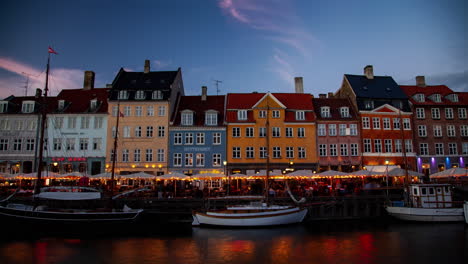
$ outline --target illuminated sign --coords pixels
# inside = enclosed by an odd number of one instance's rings
[[[86,158],[82,157],[54,157],[53,156],[52,161],[57,162],[75,162],[73,161],[80,162],[86,162],[87,160]]]

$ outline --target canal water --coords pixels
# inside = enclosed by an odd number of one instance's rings
[[[49,236],[45,235],[30,237],[3,236],[0,242],[0,263],[36,264],[55,263],[79,264],[98,263],[121,264],[148,263],[201,263],[205,264],[216,263],[224,264],[231,263],[344,263],[348,264],[353,263],[412,263],[468,263],[468,228],[461,223],[453,224],[411,224],[398,222],[388,223],[375,222],[348,222],[318,223],[263,229],[217,229],[196,227],[191,230],[173,234],[172,231],[159,234],[132,236],[88,236],[72,235]]]

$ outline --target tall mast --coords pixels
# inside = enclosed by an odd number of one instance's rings
[[[265,189],[265,199],[267,206],[269,202],[269,183],[270,157],[269,152],[270,154],[269,134],[270,134],[269,127],[269,93],[267,93],[267,99],[266,97],[267,103],[267,110],[266,117],[267,115],[266,124],[266,151],[267,149],[266,158],[266,170]]]
[[[44,138],[44,134],[46,122],[47,108],[47,104],[48,84],[50,64],[50,51],[49,49],[48,56],[46,72],[46,77],[45,84],[44,95],[42,98],[42,107],[40,131],[39,144],[39,156],[37,176],[37,181],[35,187],[34,193],[37,194],[40,192],[41,182],[41,174],[43,170],[43,160]]]
[[[112,159],[111,178],[110,193],[111,199],[112,199],[114,188],[114,183],[115,169],[115,165],[117,157],[117,144],[119,127],[120,109],[120,99],[118,102],[117,109],[117,113],[116,130],[114,138],[114,142]]]
[[[405,180],[408,185],[409,185],[410,181],[409,183],[408,165],[406,151],[406,145],[404,133],[403,128],[404,124],[401,112],[401,109],[399,109],[400,124],[400,128],[402,143],[402,151],[404,160],[405,170]]]

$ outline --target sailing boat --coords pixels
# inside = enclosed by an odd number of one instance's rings
[[[405,192],[407,196],[405,201],[393,201],[391,205],[387,205],[385,208],[389,215],[398,219],[408,221],[435,222],[456,222],[464,220],[463,212],[463,208],[457,207],[452,199],[451,184],[426,183],[428,184],[418,183],[410,184],[408,172],[405,146],[403,149],[403,153],[405,161]],[[404,137],[402,133],[402,139],[404,143]],[[400,121],[401,117],[401,110],[400,113]]]
[[[193,225],[229,226],[236,227],[261,227],[301,223],[308,212],[307,208],[303,208],[296,206],[290,206],[274,205],[270,204],[268,192],[269,188],[270,159],[269,132],[266,132],[266,147],[267,151],[266,156],[266,172],[264,194],[263,196],[264,202],[253,202],[249,205],[228,206],[225,210],[219,211],[195,212]],[[269,131],[269,112],[268,99],[267,97],[266,127],[266,131]]]
[[[49,71],[50,65],[50,53],[57,53],[49,47],[49,51],[47,64],[46,77],[42,108],[40,132],[38,166],[37,177],[33,199],[33,205],[8,202],[16,194],[14,193],[0,202],[0,215],[9,220],[38,224],[40,223],[44,224],[52,223],[56,224],[101,223],[115,223],[120,222],[125,223],[135,220],[143,210],[141,209],[132,209],[125,206],[120,210],[112,208],[98,209],[100,208],[91,208],[82,209],[82,205],[77,201],[92,201],[101,199],[101,193],[96,189],[84,187],[73,187],[67,188],[61,187],[41,188],[41,174],[43,170],[43,165],[44,133],[47,115],[47,109],[46,105],[47,101]],[[48,207],[51,205],[64,204],[62,203],[75,204],[74,209],[67,206]],[[55,202],[47,204],[39,204],[40,199],[54,200]],[[114,175],[112,173],[112,181]],[[116,135],[115,140],[118,140]]]

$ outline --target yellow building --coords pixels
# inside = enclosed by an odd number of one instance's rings
[[[227,130],[227,144],[228,170],[232,173],[252,173],[252,170],[257,171],[266,169],[268,160],[270,170],[279,169],[283,172],[301,169],[317,170],[318,160],[316,146],[316,139],[315,116],[312,101],[312,95],[300,93],[252,93],[248,94],[228,94],[226,110]]]

